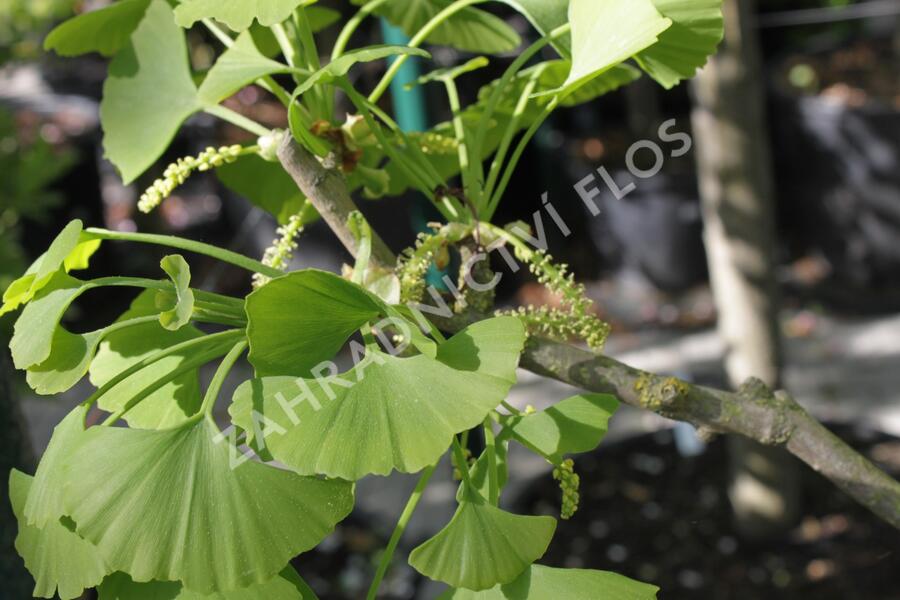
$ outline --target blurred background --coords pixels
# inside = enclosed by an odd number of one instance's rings
[[[900,3],[896,0],[726,0],[727,37],[719,54],[697,80],[667,92],[646,78],[586,106],[560,111],[542,128],[520,166],[497,221],[531,220],[545,190],[574,233],[550,238],[550,253],[573,269],[614,329],[606,353],[630,364],[707,385],[734,387],[752,373],[791,391],[803,405],[895,477],[900,471]],[[625,408],[617,415],[602,448],[575,461],[582,480],[581,510],[561,524],[545,564],[613,570],[662,586],[661,598],[900,598],[900,537],[813,473],[779,453],[734,440],[701,441],[691,428]],[[201,114],[191,119],[160,164],[128,188],[103,157],[98,109],[107,62],[97,55],[65,60],[41,50],[43,38],[54,25],[74,13],[104,6],[107,0],[3,0],[0,4],[0,289],[5,289],[73,217],[110,229],[170,233],[211,242],[258,257],[275,237],[275,220],[207,175],[196,175],[153,215],[138,214],[135,200],[168,163],[212,145],[244,141],[241,132]],[[298,570],[326,600],[361,598],[413,480],[399,476],[361,482],[356,513],[318,550],[298,560]],[[91,391],[86,382],[61,398],[34,397],[11,367],[6,347],[14,317],[0,318],[0,463],[32,472],[56,422]],[[512,480],[503,503],[520,512],[558,514],[559,490],[546,463],[512,451]],[[406,248],[434,216],[422,199],[411,197],[364,203],[364,210],[395,250]],[[455,486],[448,466],[428,493],[403,543],[407,550],[438,530],[452,514]],[[161,249],[105,246],[87,274],[157,275]],[[30,598],[28,575],[10,548],[17,528],[4,500],[0,522],[2,598]],[[321,223],[305,232],[293,266],[338,270],[348,257]],[[115,319],[132,300],[126,291],[108,290],[71,310],[70,328],[86,332]],[[249,283],[242,272],[191,256],[195,285],[225,293],[245,294]],[[404,123],[433,125],[450,117],[440,95],[420,94],[393,98]],[[604,166],[622,188],[635,182],[635,190],[620,200],[604,187],[598,217],[589,214],[573,186]],[[422,583],[401,553],[384,588],[389,599],[432,598],[440,588]],[[523,372],[511,402],[541,409],[574,391]],[[251,87],[227,101],[231,107],[273,126],[284,126],[284,109],[262,91]],[[639,140],[658,142],[668,155],[661,172],[645,180],[629,173],[625,154]],[[505,305],[554,303],[555,299],[528,278],[505,273],[499,300]],[[507,55],[459,82],[469,101],[515,57]],[[209,67],[219,48],[200,31],[191,31],[191,61],[198,72]],[[671,159],[657,129],[674,118],[672,130],[692,135],[691,151]],[[357,43],[397,40],[398,31],[372,20]],[[523,17],[496,8],[527,40],[534,35]],[[434,58],[442,67],[471,57],[441,47]],[[378,82],[377,64],[356,72],[361,87]],[[350,15],[349,2],[322,2]]]

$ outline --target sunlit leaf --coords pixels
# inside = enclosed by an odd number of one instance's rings
[[[456,13],[438,26],[427,38],[428,43],[449,46],[473,53],[499,54],[515,50],[522,43],[519,35],[501,19],[485,11],[472,7],[467,7]],[[406,0],[401,2],[389,1],[375,9],[374,13],[385,18],[409,36],[414,36],[434,17],[451,4],[454,0]],[[366,0],[352,0],[354,4],[361,5],[366,4]]]
[[[135,583],[126,573],[115,573],[107,577],[98,588],[99,600],[315,600],[302,594],[302,589],[298,584],[299,579],[295,570],[288,567],[269,582],[230,592],[223,592],[205,595],[185,589],[177,582],[159,582]]]
[[[373,351],[349,373],[317,380],[300,380],[289,377],[263,378],[244,383],[237,391],[231,410],[233,421],[251,435],[263,432],[267,449],[278,460],[304,474],[319,473],[354,481],[368,474],[388,475],[392,470],[415,472],[435,463],[450,445],[453,435],[478,425],[505,397],[516,378],[516,369],[524,341],[524,330],[520,320],[506,316],[476,323],[439,346],[436,361],[424,355],[404,359]]]
[[[597,447],[605,436],[608,428],[608,422],[618,407],[618,401],[612,396],[597,394],[585,394],[569,398],[558,403],[543,411],[527,415],[509,417],[506,425],[517,440],[551,458],[560,460],[563,455],[587,452]]]
[[[250,345],[249,359],[259,376],[280,375],[310,376],[312,368],[334,356],[353,333],[383,312],[383,304],[363,289],[333,274],[315,270],[304,270],[274,280],[248,296],[246,303],[248,322],[247,334]]]
[[[278,73],[290,73],[293,68],[266,57],[259,51],[249,31],[239,35],[234,44],[221,55],[207,74],[198,91],[200,101],[205,104],[214,105],[224,100],[261,77]]]
[[[158,323],[150,322],[111,333],[105,337],[91,363],[89,372],[91,383],[99,388],[136,363],[162,350],[183,342],[201,337],[202,333],[194,327],[187,326],[175,331],[167,331]],[[148,396],[126,413],[124,419],[134,428],[159,429],[179,424],[198,411],[200,405],[198,371],[194,369],[178,377]],[[142,369],[115,386],[98,399],[99,407],[111,413],[119,412],[133,399],[170,374],[179,370],[199,349],[193,351],[175,354]],[[139,295],[127,311],[119,317],[118,322],[159,313],[154,300],[157,292],[150,290]],[[231,347],[222,344],[222,355]]]
[[[176,303],[171,309],[162,311],[159,316],[160,323],[166,330],[176,331],[189,323],[193,314],[194,302],[194,294],[190,287],[191,279],[190,267],[183,257],[179,255],[168,255],[161,260],[160,266],[169,276],[174,284]]]
[[[472,590],[483,590],[512,581],[546,552],[556,527],[555,518],[544,516],[522,516],[509,513],[491,505],[474,495],[470,495],[458,508],[450,523],[437,534],[412,551],[408,563],[419,572],[433,580]]]
[[[127,44],[133,31],[137,28],[143,17],[151,0],[121,0],[97,10],[86,12],[64,22],[51,31],[44,40],[44,50],[53,50],[61,56],[75,56],[91,52],[98,52],[106,56],[112,56]]]
[[[57,518],[41,527],[27,524],[23,513],[26,500],[34,489],[34,480],[29,476],[14,469],[9,474],[10,498],[13,510],[19,525],[19,531],[15,541],[16,551],[23,557],[25,565],[36,581],[33,596],[41,598],[55,598],[57,590],[61,600],[69,600],[81,597],[84,590],[91,588],[99,583],[109,571],[95,546],[80,537]]]
[[[409,55],[430,58],[430,54],[422,49],[405,46],[380,45],[347,52],[310,76],[295,90],[294,96],[298,97],[319,83],[331,83],[347,74],[352,67],[358,63],[379,60],[392,56]]]
[[[633,580],[615,573],[595,570],[553,568],[539,565],[533,565],[513,582],[484,591],[477,592],[464,589],[450,590],[441,596],[439,600],[544,600],[555,598],[570,600],[656,600],[658,587]]]
[[[131,37],[131,44],[118,53],[111,63],[104,87],[100,113],[104,136],[104,149],[109,160],[119,168],[125,183],[129,183],[146,170],[166,149],[183,122],[201,107],[190,71],[184,33],[175,23],[171,8],[165,0],[152,0],[144,18]]]
[[[656,43],[660,34],[671,26],[671,21],[659,14],[651,0],[570,0],[569,17],[572,28],[573,62],[571,71],[564,85],[559,91],[564,95],[568,95],[606,71]]]
[[[57,236],[46,251],[30,266],[25,275],[13,282],[3,295],[3,305],[0,309],[0,316],[14,310],[30,301],[53,277],[62,267],[67,271],[87,268],[90,257],[99,248],[100,240],[92,240],[83,233],[83,226],[81,220],[73,220]]]
[[[308,478],[249,460],[232,469],[232,460],[238,453],[206,417],[173,429],[157,431],[94,427],[86,431],[69,461],[66,502],[79,534],[95,543],[111,568],[130,574],[135,581],[181,581],[187,589],[206,594],[216,591],[230,591],[270,581],[292,557],[316,546],[350,511],[354,500],[350,483]]]
[[[636,56],[638,62],[645,71],[666,88],[672,88],[682,80],[692,78],[714,52],[723,38],[724,28],[722,12],[722,0],[652,0],[660,13],[673,21],[673,25],[659,36],[659,42]]]
[[[175,18],[178,25],[185,28],[190,27],[196,22],[203,19],[210,18],[224,23],[231,29],[235,31],[243,31],[248,28],[255,19],[262,25],[269,26],[279,23],[289,18],[297,7],[304,3],[304,0],[185,0],[175,9]]]

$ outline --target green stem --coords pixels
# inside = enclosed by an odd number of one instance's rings
[[[247,340],[242,340],[233,346],[232,348],[222,361],[216,371],[204,397],[202,405],[198,415],[204,415],[211,418],[213,408],[218,397],[225,380],[237,361],[248,346]]]
[[[307,67],[312,71],[318,71],[321,67],[319,52],[305,8],[301,7],[294,11],[293,20],[300,42]],[[320,101],[318,104],[320,109],[319,117],[331,121],[334,114],[334,95],[332,86],[328,85],[318,86],[316,93]]]
[[[252,273],[259,273],[272,278],[282,277],[284,273],[257,261],[236,253],[214,246],[200,242],[176,237],[163,235],[125,232],[116,232],[95,228],[89,228],[84,231],[96,239],[154,244],[196,253],[214,258],[221,261],[244,269]]]
[[[518,164],[525,150],[533,137],[543,124],[556,108],[559,102],[559,98],[555,97],[545,108],[543,112],[532,124],[521,139],[507,166],[502,179],[492,196],[489,204],[487,214],[483,217],[487,222],[492,218],[506,190]]]
[[[438,27],[455,14],[470,6],[484,2],[487,0],[457,0],[432,18],[410,41],[407,45],[414,48],[420,47]],[[388,89],[391,83],[407,60],[410,55],[401,55],[395,59],[369,98],[372,103],[376,103]]]
[[[92,406],[104,395],[123,381],[141,370],[166,358],[184,351],[193,349],[197,346],[205,345],[243,336],[245,332],[232,330],[189,340],[169,347],[138,361],[119,373],[99,388],[82,403],[86,406]]]
[[[367,600],[375,600],[382,581],[390,565],[393,555],[406,528],[437,466],[436,464],[424,470],[401,515],[388,543],[381,557],[378,568],[368,591]]]
[[[366,18],[374,12],[378,8],[390,0],[372,0],[363,6],[350,18],[341,31],[337,39],[333,48],[331,57],[332,61],[340,57],[345,51],[352,36]]]
[[[478,196],[474,186],[473,175],[471,167],[466,131],[463,121],[461,105],[457,87],[454,81],[449,78],[445,78],[444,82],[449,103],[453,117],[453,121],[454,131],[458,141],[458,151],[464,194]],[[477,201],[473,199],[478,207]]]
[[[496,443],[490,416],[484,420],[484,433],[488,464],[489,490],[489,501],[492,505],[497,506],[499,501],[499,480],[496,459]]]
[[[146,289],[154,289],[166,291],[174,289],[172,283],[168,281],[134,277],[115,276],[111,277],[98,278],[85,282],[92,287],[134,287]]]
[[[468,462],[462,447],[460,444],[458,439],[454,435],[453,444],[453,452],[456,463],[463,481],[468,491],[476,491],[471,481]]]
[[[554,30],[546,36],[535,42],[518,57],[513,62],[507,69],[497,83],[489,98],[485,111],[479,120],[476,141],[473,151],[475,156],[480,156],[491,119],[496,111],[497,107],[505,92],[506,88],[515,76],[531,58],[549,43],[567,33],[571,30],[571,26],[567,24]]]
[[[521,411],[514,406],[510,404],[504,399],[501,404],[510,414],[516,416],[521,414]]]
[[[540,69],[535,71],[529,79],[517,103],[512,116],[505,131],[499,147],[494,157],[485,188],[485,194],[487,198],[491,198],[504,163],[514,137],[518,130],[524,114],[541,73]]]
[[[282,23],[275,23],[270,28],[289,66],[294,67],[299,66],[299,50],[291,40],[286,31]]]
[[[166,385],[178,378],[225,354],[228,347],[220,345],[202,354],[193,357],[181,364],[175,369],[145,388],[137,395],[129,400],[124,407],[106,419],[101,425],[106,427],[113,424],[122,418],[130,411],[141,402]]]
[[[203,108],[205,112],[261,137],[270,134],[271,130],[245,116],[222,105],[214,105]]]

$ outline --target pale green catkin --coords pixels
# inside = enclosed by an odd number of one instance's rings
[[[263,264],[282,271],[287,269],[298,246],[297,239],[304,230],[303,221],[300,214],[291,217],[287,224],[277,229],[278,238],[274,240],[271,246],[266,250],[262,259]],[[271,278],[256,272],[253,277],[253,288],[258,288],[269,282]]]
[[[578,509],[580,497],[579,491],[580,483],[580,478],[574,471],[574,463],[572,459],[565,459],[560,466],[554,467],[553,474],[554,480],[558,481],[562,492],[561,513],[561,518],[567,520],[574,516]]]
[[[138,203],[139,210],[144,213],[148,213],[155,209],[196,171],[206,171],[235,161],[240,156],[244,149],[241,145],[233,145],[217,148],[209,147],[197,156],[181,158],[167,167],[162,178],[157,179],[141,196]]]
[[[401,303],[406,304],[410,302],[422,302],[426,289],[426,276],[429,269],[442,252],[446,250],[446,238],[438,233],[422,233],[418,236],[414,247],[405,250],[399,261],[397,272],[401,286]]]

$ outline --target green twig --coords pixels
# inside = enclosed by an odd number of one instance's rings
[[[213,408],[226,378],[233,367],[248,346],[247,340],[242,340],[233,346],[232,348],[222,361],[216,371],[204,397],[201,409],[198,414],[211,418]]]

